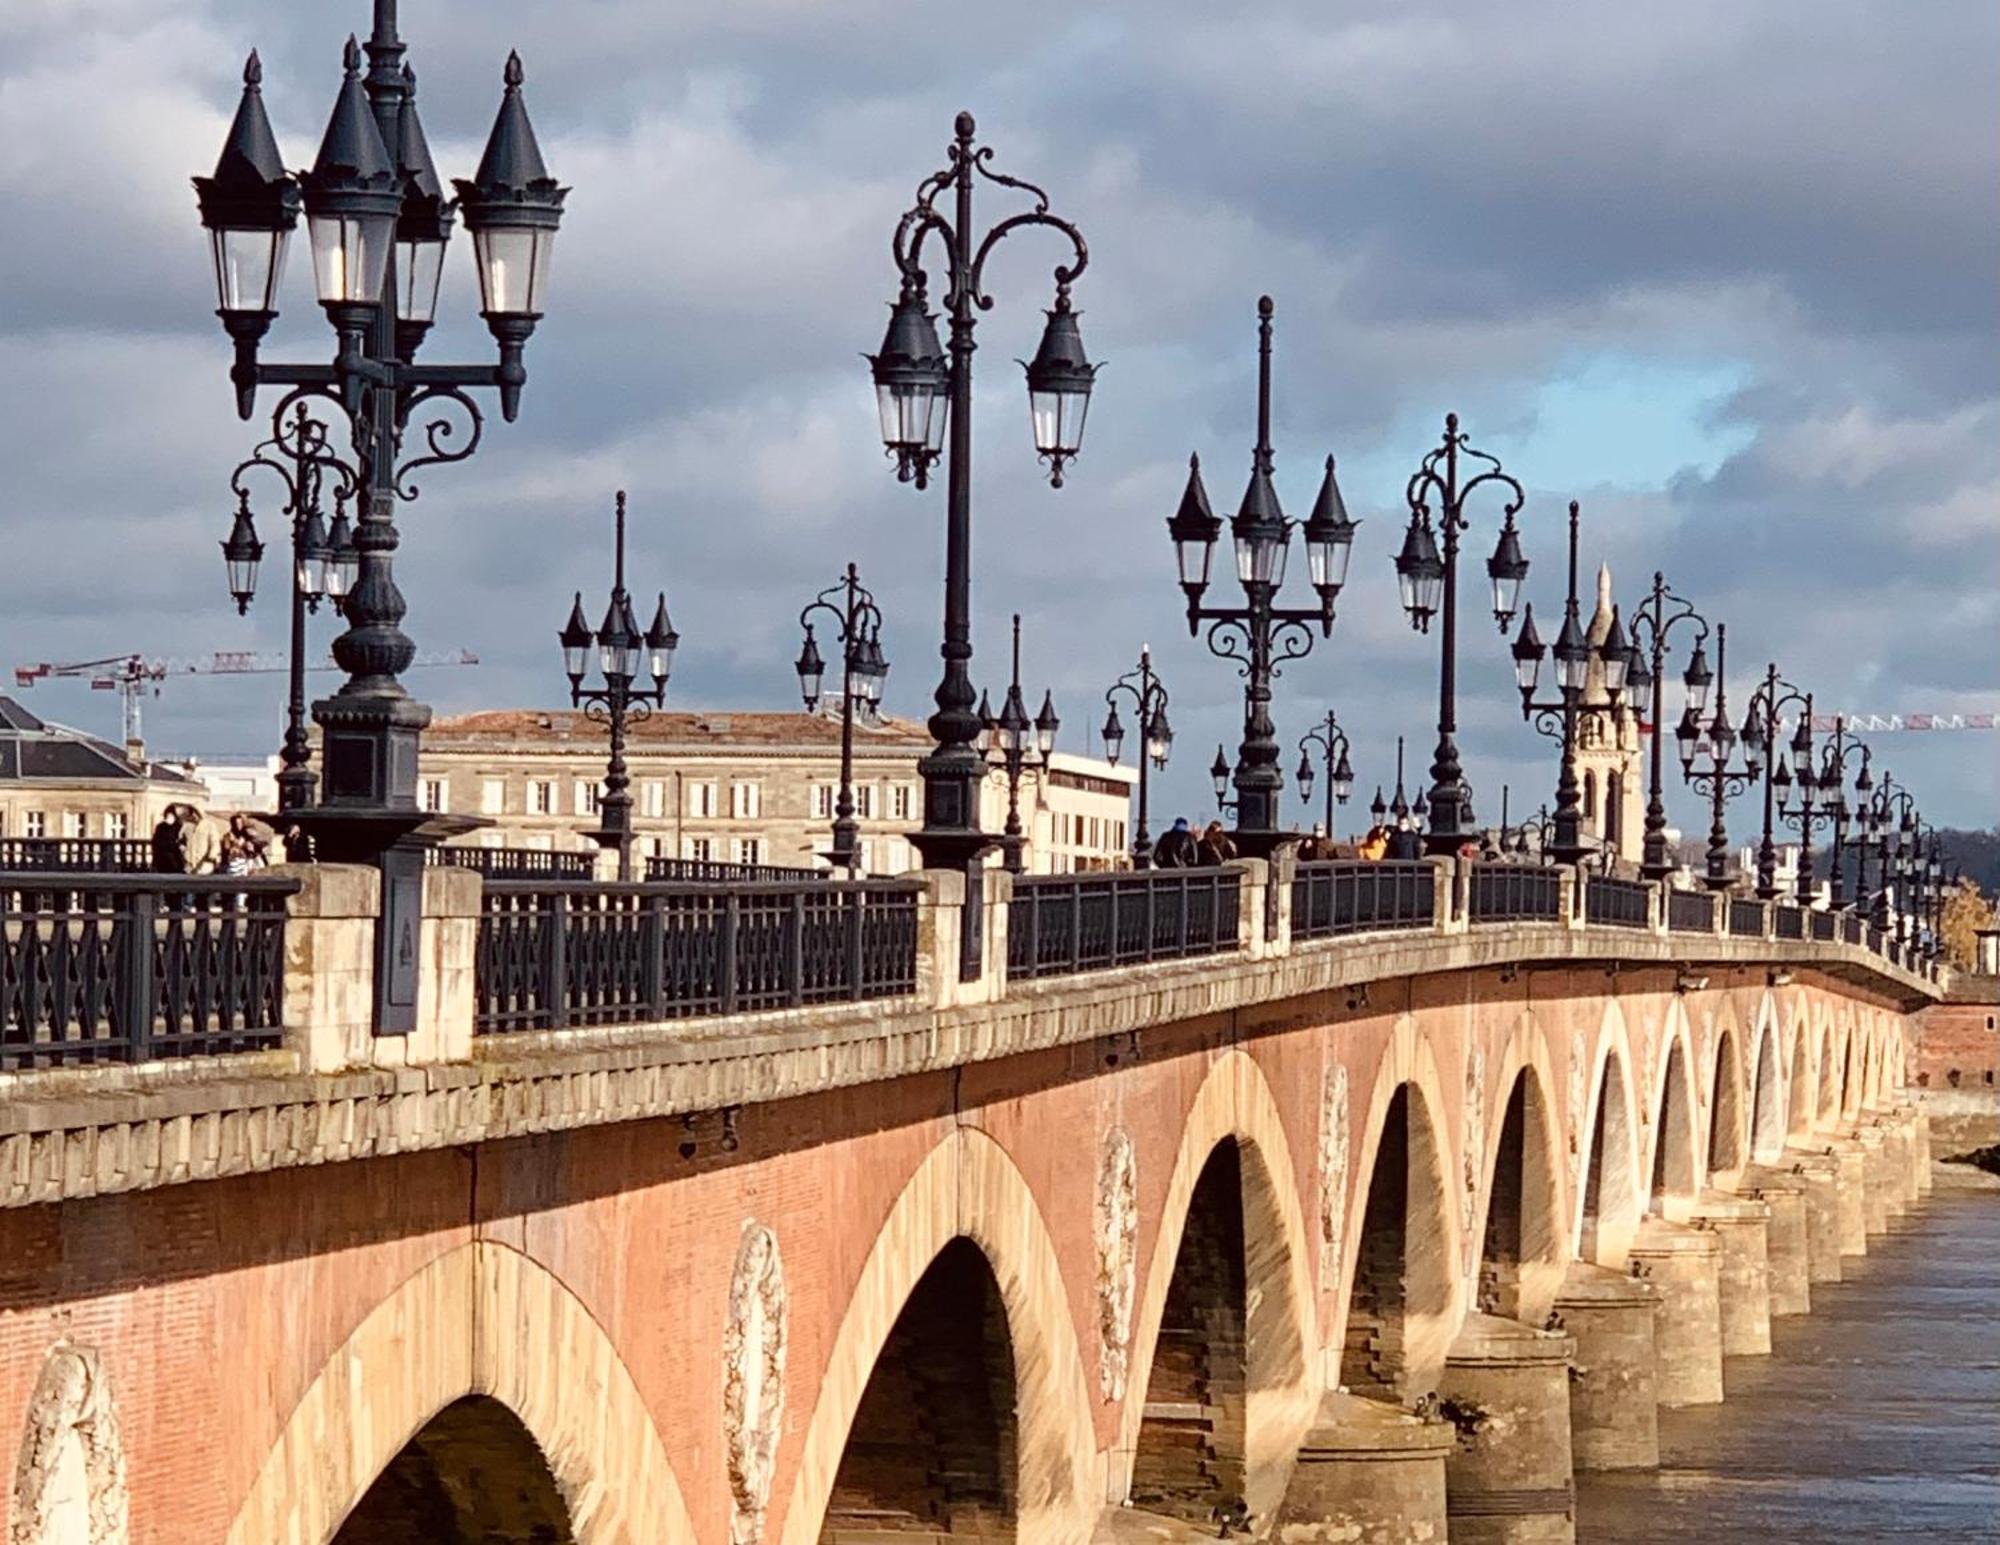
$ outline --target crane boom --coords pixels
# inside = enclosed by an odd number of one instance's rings
[[[14,668],[16,685],[31,688],[38,680],[60,678],[88,678],[92,691],[115,691],[121,694],[123,734],[128,749],[143,746],[142,703],[149,687],[156,696],[167,677],[182,675],[280,674],[289,671],[289,657],[277,652],[217,651],[204,658],[149,657],[133,654],[62,664],[43,662]],[[411,668],[479,666],[479,656],[470,649],[418,653]],[[319,673],[340,669],[329,656],[305,668]]]

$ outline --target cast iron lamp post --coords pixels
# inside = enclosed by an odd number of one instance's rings
[[[1635,695],[1650,694],[1649,796],[1645,824],[1641,871],[1646,880],[1664,880],[1679,866],[1668,850],[1663,781],[1664,741],[1664,678],[1668,648],[1675,630],[1685,624],[1693,631],[1693,644],[1683,675],[1683,719],[1699,723],[1714,679],[1704,651],[1711,624],[1667,585],[1662,572],[1656,571],[1648,598],[1636,608],[1632,622],[1632,665],[1627,676],[1627,688]]]
[[[1778,893],[1775,880],[1776,848],[1773,832],[1774,815],[1778,806],[1788,803],[1792,777],[1779,741],[1782,713],[1790,706],[1801,712],[1792,744],[1793,756],[1811,756],[1811,698],[1781,678],[1774,663],[1768,666],[1764,681],[1753,691],[1743,731],[1746,758],[1753,753],[1762,760],[1763,823],[1757,858],[1756,893],[1761,900],[1774,900]],[[1802,852],[1800,875],[1801,894],[1809,894],[1811,864],[1808,849]]]
[[[320,806],[306,814],[323,857],[371,860],[426,821],[416,800],[417,741],[430,716],[397,679],[412,662],[415,647],[399,628],[406,609],[392,572],[395,503],[418,494],[409,474],[426,465],[464,460],[479,444],[482,418],[470,390],[496,389],[504,418],[515,418],[525,376],[523,349],[544,309],[551,249],[566,193],[547,172],[523,103],[519,56],[508,56],[501,105],[477,172],[446,200],[419,121],[393,0],[375,0],[364,81],[361,46],[348,39],[343,79],[314,168],[296,178],[285,171],[261,98],[261,68],[254,52],[246,65],[242,99],[213,176],[195,179],[203,225],[210,231],[221,321],[236,346],[231,375],[240,416],[250,417],[260,385],[283,387],[273,426],[305,396],[327,400],[349,420],[359,485],[353,543],[358,562],[334,656],[349,678],[334,696],[312,706],[325,735]],[[500,352],[494,366],[417,364],[414,357],[435,315],[443,255],[456,214],[472,234],[485,318]],[[285,249],[304,207],[317,293],[338,341],[329,364],[275,364],[259,361],[258,345],[276,314]],[[414,854],[398,862],[393,886],[406,898],[420,875]],[[420,417],[421,443],[403,457],[406,438]],[[390,988],[399,1001],[413,989],[414,975]]]
[[[1246,684],[1244,733],[1234,773],[1237,847],[1248,856],[1265,856],[1278,839],[1278,798],[1283,782],[1276,731],[1270,715],[1271,686],[1284,663],[1306,656],[1314,645],[1313,627],[1328,638],[1334,624],[1336,599],[1346,577],[1357,522],[1348,518],[1329,455],[1320,489],[1302,533],[1318,606],[1282,609],[1275,602],[1284,580],[1292,523],[1285,518],[1272,480],[1273,450],[1270,442],[1272,301],[1268,294],[1258,301],[1259,356],[1257,434],[1251,476],[1231,528],[1237,575],[1246,603],[1236,608],[1202,606],[1221,521],[1212,513],[1195,456],[1178,510],[1167,523],[1175,546],[1191,638],[1207,623],[1207,646],[1216,657],[1237,662]]]
[[[1001,713],[995,718],[983,696],[980,707],[982,725],[979,746],[990,764],[1005,773],[1008,789],[1008,809],[1002,836],[1003,865],[1009,873],[1023,873],[1026,841],[1019,810],[1019,787],[1025,769],[1045,766],[1054,749],[1060,725],[1048,690],[1035,720],[1028,720],[1020,680],[1020,615],[1012,615],[1012,676]]]
[[[1295,775],[1302,804],[1310,804],[1316,772],[1311,748],[1317,746],[1326,771],[1325,800],[1325,834],[1329,842],[1335,838],[1335,806],[1346,804],[1352,792],[1354,776],[1349,758],[1350,742],[1344,731],[1338,726],[1335,714],[1330,709],[1325,715],[1323,724],[1307,732],[1299,742],[1301,758]]]
[[[1109,765],[1118,765],[1126,732],[1118,715],[1117,703],[1121,693],[1130,697],[1141,740],[1137,762],[1137,823],[1130,851],[1135,869],[1148,869],[1152,861],[1152,845],[1149,830],[1149,769],[1164,769],[1171,751],[1173,733],[1166,714],[1170,695],[1151,665],[1150,646],[1143,646],[1137,667],[1123,674],[1106,692],[1107,716],[1101,732]]]
[[[1763,746],[1754,706],[1747,715],[1740,739],[1741,763],[1731,762],[1739,747],[1738,732],[1729,721],[1726,698],[1726,624],[1715,625],[1718,653],[1713,679],[1714,708],[1706,724],[1702,722],[1701,698],[1705,698],[1706,686],[1701,677],[1706,668],[1699,643],[1687,670],[1688,700],[1675,732],[1685,783],[1710,799],[1711,823],[1703,882],[1710,891],[1725,891],[1732,885],[1726,818],[1726,801],[1761,781]],[[1655,739],[1660,738],[1660,726],[1655,722]]]
[[[1615,609],[1607,637],[1593,649],[1579,620],[1578,575],[1579,504],[1569,502],[1568,575],[1563,624],[1553,647],[1559,696],[1555,703],[1533,701],[1545,649],[1535,630],[1531,605],[1524,611],[1522,627],[1512,649],[1524,720],[1532,720],[1538,732],[1561,743],[1561,757],[1550,856],[1559,864],[1576,864],[1586,852],[1581,829],[1581,792],[1576,767],[1578,717],[1594,659],[1599,668],[1612,712],[1618,710],[1630,662],[1629,648]],[[1439,796],[1432,796],[1433,812],[1439,808]]]
[[[1815,768],[1812,734],[1813,695],[1807,692],[1798,698],[1799,715],[1790,744],[1790,764],[1783,753],[1776,754],[1769,778],[1770,788],[1775,791],[1777,821],[1798,831],[1800,843],[1795,889],[1798,905],[1810,907],[1813,897],[1812,841],[1815,823],[1823,817],[1822,804],[1831,802],[1823,795]],[[1770,696],[1776,696],[1776,668],[1772,665],[1767,686]],[[1760,849],[1760,889],[1766,881],[1764,849]],[[1768,826],[1765,841],[1775,863],[1775,847],[1771,847]],[[1777,719],[1767,714],[1767,727],[1775,728]],[[1796,790],[1798,805],[1791,803]]]
[[[1898,914],[1903,910],[1902,882],[1920,818],[1910,792],[1896,784],[1893,775],[1885,772],[1870,808],[1868,822],[1873,835],[1870,840],[1879,858],[1879,886],[1872,897],[1871,918],[1877,928],[1885,932],[1890,928],[1890,906],[1893,893]]]
[[[1463,512],[1467,497],[1489,483],[1508,493],[1500,535],[1487,567],[1492,589],[1493,614],[1503,634],[1511,622],[1529,565],[1521,549],[1515,517],[1525,502],[1525,492],[1495,458],[1470,447],[1454,413],[1447,415],[1442,443],[1427,454],[1406,488],[1410,518],[1402,548],[1395,561],[1401,600],[1414,628],[1427,634],[1432,617],[1442,612],[1439,737],[1432,768],[1426,848],[1433,855],[1454,855],[1471,827],[1470,788],[1466,785],[1455,740],[1457,568],[1460,534],[1470,526]],[[1483,468],[1461,483],[1461,456],[1483,464]],[[1433,527],[1433,502],[1444,542],[1441,555]]]
[[[853,733],[856,714],[871,721],[876,717],[889,666],[880,646],[881,614],[871,592],[861,585],[856,566],[850,562],[841,581],[821,592],[799,615],[805,638],[795,667],[807,713],[816,712],[820,703],[825,666],[816,642],[812,617],[823,612],[829,617],[835,641],[841,646],[841,745],[839,779],[829,861],[853,878],[858,870],[860,853],[853,787]]]
[[[924,783],[924,824],[913,840],[927,866],[966,868],[992,843],[979,826],[978,799],[986,768],[977,746],[982,727],[970,673],[972,378],[976,313],[994,305],[984,286],[985,262],[1000,239],[1025,226],[1048,226],[1071,243],[1072,261],[1055,267],[1056,295],[1037,354],[1026,367],[1034,442],[1058,488],[1064,468],[1079,450],[1096,368],[1084,354],[1069,288],[1088,263],[1087,247],[1076,227],[1048,211],[1048,197],[1036,186],[989,170],[990,148],[975,146],[973,115],[960,112],[946,166],[920,183],[914,204],[899,221],[891,246],[902,283],[880,352],[870,357],[883,439],[902,479],[927,487],[930,467],[943,456],[948,462],[943,674],[935,694],[937,710],[928,721],[934,748],[918,764]],[[1031,208],[1009,215],[979,234],[973,212],[974,177],[1033,196]],[[942,250],[947,279],[942,303],[951,317],[949,359],[940,347],[927,301],[929,275],[923,264],[925,242],[935,236]],[[949,218],[937,205],[948,189],[954,198]]]
[[[1873,786],[1870,748],[1848,729],[1845,715],[1835,715],[1831,735],[1822,748],[1820,769],[1817,781],[1833,828],[1830,861],[1830,909],[1838,911],[1847,905],[1845,874],[1849,827],[1855,810],[1847,798],[1848,760],[1858,751],[1861,765],[1852,784],[1858,805],[1864,808]]]
[[[359,561],[345,504],[358,486],[354,470],[328,447],[328,425],[311,417],[301,401],[273,438],[260,444],[232,473],[230,485],[238,500],[230,535],[222,544],[231,595],[240,614],[245,614],[254,595],[263,545],[256,533],[245,474],[257,468],[277,476],[285,498],[281,513],[290,516],[292,561],[291,568],[287,715],[277,782],[279,812],[289,814],[311,806],[314,782],[306,722],[305,687],[308,612],[316,612],[322,599],[330,599],[337,613],[342,610]],[[324,518],[325,482],[333,480],[334,518],[330,529]]]
[[[626,727],[649,718],[654,707],[663,707],[678,638],[669,621],[663,592],[659,597],[653,621],[641,635],[625,584],[626,494],[617,491],[614,583],[601,626],[592,634],[577,591],[569,619],[559,635],[573,707],[583,707],[588,717],[609,726],[609,758],[599,810],[600,828],[590,834],[601,847],[617,851],[619,881],[632,879],[632,799],[625,753]],[[583,683],[589,671],[594,643],[603,686],[586,687]],[[650,687],[637,685],[642,663],[653,681]]]

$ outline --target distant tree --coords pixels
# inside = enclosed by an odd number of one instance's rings
[[[2000,826],[1989,830],[1940,829],[1942,852],[1947,860],[1956,860],[1965,876],[1977,882],[1981,890],[1988,896],[2000,895]]]
[[[1977,932],[1995,926],[1995,909],[1971,878],[1961,878],[1957,887],[1945,896],[1942,912],[1941,932],[1946,961],[1958,969],[1971,970],[1977,966]]]

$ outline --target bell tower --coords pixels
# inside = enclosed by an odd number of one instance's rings
[[[1645,812],[1645,764],[1641,752],[1638,711],[1628,695],[1613,708],[1596,651],[1611,630],[1615,608],[1609,564],[1599,569],[1596,605],[1586,633],[1592,652],[1577,729],[1577,775],[1583,791],[1583,836],[1587,844],[1614,852],[1620,860],[1637,865],[1642,855]]]

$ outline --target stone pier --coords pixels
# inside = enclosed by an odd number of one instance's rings
[[[1807,1216],[1808,1273],[1811,1283],[1842,1281],[1839,1167],[1837,1158],[1822,1150],[1804,1150],[1794,1147],[1785,1152],[1803,1192]]]
[[[1659,1297],[1656,1331],[1658,1404],[1668,1407],[1721,1402],[1724,1398],[1719,1298],[1720,1244],[1713,1230],[1685,1226],[1649,1216],[1639,1228],[1630,1253],[1636,1271],[1657,1290]]]
[[[1446,1465],[1449,1538],[1458,1545],[1567,1545],[1575,1540],[1569,1376],[1577,1344],[1566,1334],[1483,1313],[1471,1314],[1447,1355],[1439,1389],[1443,1409],[1459,1435]]]
[[[1339,1392],[1324,1396],[1315,1419],[1301,1443],[1289,1486],[1278,1512],[1274,1538],[1303,1545],[1349,1541],[1353,1545],[1442,1545],[1447,1537],[1446,1464],[1456,1440],[1450,1422],[1417,1416],[1386,1403]]]
[[[1763,1203],[1769,1211],[1766,1234],[1769,1312],[1773,1317],[1805,1314],[1811,1311],[1810,1221],[1804,1181],[1795,1173],[1754,1166],[1744,1174],[1744,1195]]]
[[[1562,1327],[1573,1339],[1576,1347],[1569,1388],[1571,1452],[1576,1470],[1648,1469],[1659,1463],[1656,1320],[1660,1311],[1660,1294],[1651,1282],[1588,1263],[1574,1263],[1566,1275],[1554,1305]]]
[[[1706,1193],[1696,1202],[1691,1220],[1713,1231],[1719,1245],[1719,1320],[1721,1352],[1727,1356],[1764,1355],[1770,1352],[1771,1293],[1767,1243],[1769,1208],[1759,1200],[1720,1193]]]

